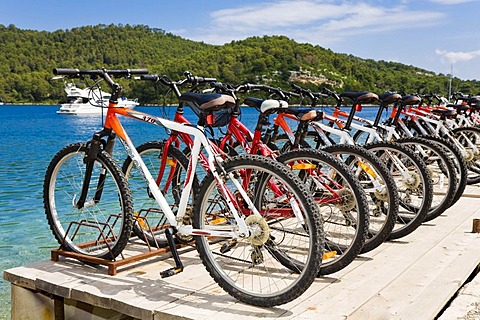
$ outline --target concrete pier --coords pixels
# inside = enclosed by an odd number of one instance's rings
[[[480,233],[471,232],[473,220],[480,218],[480,186],[468,186],[464,195],[456,204],[435,220],[424,224],[413,233],[399,240],[387,242],[371,252],[359,256],[351,265],[335,274],[317,279],[304,295],[288,304],[273,308],[259,308],[240,303],[226,293],[210,278],[193,249],[188,247],[182,249],[182,258],[186,267],[184,272],[170,278],[162,279],[158,273],[173,266],[173,260],[165,254],[120,267],[116,275],[110,276],[105,266],[89,266],[70,258],[61,258],[58,262],[44,261],[31,265],[9,269],[4,272],[4,279],[11,283],[12,301],[12,320],[23,319],[259,319],[441,319],[480,319],[480,276],[472,277],[480,262]],[[127,248],[133,252],[141,248],[133,241]]]

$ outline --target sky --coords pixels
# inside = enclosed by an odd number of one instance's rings
[[[298,42],[322,46],[335,52],[349,54],[366,59],[393,61],[417,67],[445,75],[450,74],[463,80],[474,79],[480,80],[480,0],[385,0],[363,0],[359,1],[319,0],[270,1],[266,0],[188,0],[184,1],[132,0],[86,0],[76,1],[54,0],[1,0],[0,5],[0,24],[7,26],[13,23],[17,28],[52,31],[97,24],[115,24],[146,25],[153,28],[159,28],[188,39],[213,44],[222,44],[252,36],[275,35],[284,35]]]

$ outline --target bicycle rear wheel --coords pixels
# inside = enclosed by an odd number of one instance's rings
[[[341,161],[347,164],[359,181],[367,196],[367,206],[369,213],[369,232],[361,252],[364,253],[373,250],[385,241],[390,235],[394,227],[397,220],[399,207],[399,198],[395,182],[389,171],[383,162],[371,152],[361,147],[352,145],[339,144],[323,148],[323,150],[333,155]]]
[[[129,184],[133,200],[135,220],[133,228],[135,235],[153,247],[164,247],[168,245],[164,232],[166,228],[170,226],[165,216],[147,186],[141,174],[134,165],[131,158],[129,156],[124,162],[122,169]],[[157,182],[157,184],[171,206],[173,212],[176,213],[186,177],[189,160],[182,152],[173,146],[170,146],[166,151],[163,142],[152,141],[144,143],[136,148],[145,164]],[[187,210],[191,210],[193,203],[193,199],[199,187],[198,181],[195,176],[193,183],[190,206]],[[162,157],[166,153],[165,169],[161,173]],[[185,241],[191,240],[191,236],[180,240]]]
[[[432,179],[433,185],[433,192],[432,205],[424,221],[430,221],[442,214],[444,211],[452,205],[458,185],[458,178],[456,174],[455,164],[440,147],[425,139],[417,137],[398,139],[396,142],[408,147],[424,160]]]
[[[468,157],[467,161],[468,171],[467,184],[470,185],[480,183],[480,128],[472,127],[460,127],[452,130],[452,134],[455,139],[465,148],[468,153]]]
[[[225,186],[234,197],[233,202],[239,212],[247,216],[245,220],[251,234],[232,238],[195,236],[196,244],[201,260],[212,277],[226,292],[243,302],[257,306],[270,307],[286,303],[298,297],[311,285],[319,271],[323,249],[323,233],[318,207],[301,183],[286,166],[273,160],[258,156],[242,155],[223,161],[221,177]],[[217,181],[210,172],[201,184],[199,193],[194,206],[193,227],[202,229],[239,230],[236,222],[226,204],[227,200],[221,194]],[[239,181],[247,192],[250,199],[261,215],[254,215],[234,184],[232,179]]]
[[[81,193],[84,180],[86,167],[84,159],[88,151],[84,143],[76,143],[65,147],[56,154],[50,163],[46,173],[43,190],[44,205],[48,223],[55,237],[63,249],[102,259],[112,260],[119,255],[126,245],[132,229],[133,212],[129,188],[123,174],[118,166],[110,156],[104,151],[99,152],[96,157],[85,204],[80,210],[76,205]],[[93,198],[101,192],[100,199]],[[100,177],[105,174],[104,182]]]
[[[397,186],[397,190],[399,195],[399,210],[397,222],[388,239],[397,239],[405,236],[409,234],[419,227],[424,221],[431,206],[433,189],[431,178],[426,165],[415,153],[397,143],[387,142],[375,142],[364,146],[366,149],[371,151],[385,163],[391,174]]]

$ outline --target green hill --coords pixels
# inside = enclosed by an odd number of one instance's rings
[[[339,91],[352,90],[368,90],[380,93],[386,90],[447,94],[449,80],[447,76],[415,67],[393,62],[366,60],[351,55],[339,54],[319,46],[298,43],[284,36],[254,37],[218,46],[187,40],[162,30],[140,25],[96,25],[52,32],[17,29],[14,25],[0,26],[0,96],[5,102],[56,103],[65,98],[62,84],[49,82],[54,67],[77,68],[148,68],[151,73],[166,74],[177,80],[186,69],[198,75],[216,77],[221,81],[233,83],[251,82],[264,83],[288,88],[292,80],[314,89],[321,85],[327,85]],[[124,81],[126,96],[139,98],[142,103],[157,103],[162,101],[152,84],[129,81]],[[479,93],[480,81],[463,81],[454,77],[452,89],[466,93]]]

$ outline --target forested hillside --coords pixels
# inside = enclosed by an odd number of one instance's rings
[[[78,68],[148,68],[151,73],[166,74],[176,80],[186,69],[197,75],[216,77],[221,81],[232,83],[254,82],[274,85],[288,88],[291,81],[300,82],[313,89],[323,85],[329,86],[339,91],[352,90],[369,90],[379,93],[389,89],[398,91],[447,94],[449,81],[448,76],[393,62],[367,60],[349,55],[335,53],[322,47],[298,43],[284,36],[254,37],[218,46],[187,40],[161,30],[141,25],[96,25],[52,32],[17,29],[14,25],[6,26],[0,25],[0,97],[4,102],[17,103],[57,103],[65,98],[61,82],[50,82],[53,67]],[[139,98],[141,103],[158,103],[162,101],[150,83],[123,81],[126,96]],[[480,92],[480,81],[463,81],[453,78],[453,90],[476,94]]]

